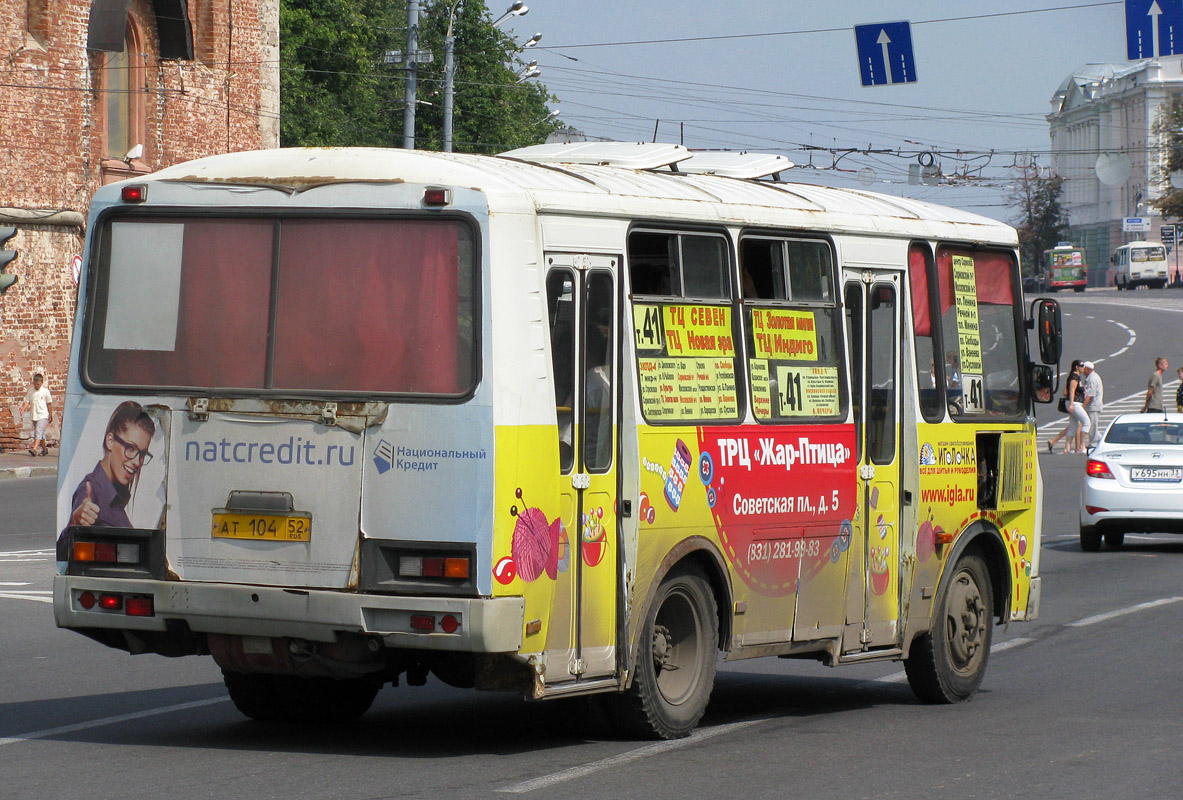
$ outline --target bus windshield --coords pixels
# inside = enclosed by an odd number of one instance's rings
[[[88,312],[83,378],[93,387],[197,387],[253,393],[318,393],[464,395],[475,385],[474,288],[476,271],[471,231],[465,223],[443,219],[203,218],[169,217],[111,219],[100,233],[93,300]]]
[[[1131,248],[1130,253],[1131,261],[1135,262],[1158,261],[1166,260],[1165,248],[1161,246],[1149,246],[1151,247]]]

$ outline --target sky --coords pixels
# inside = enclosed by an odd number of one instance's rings
[[[1013,222],[1018,213],[1006,201],[1017,162],[1051,166],[1048,115],[1053,94],[1073,72],[1088,63],[1126,63],[1125,2],[1089,0],[992,0],[988,3],[959,0],[832,0],[825,2],[786,0],[527,0],[529,12],[502,25],[521,42],[541,32],[541,44],[522,53],[541,67],[540,81],[557,97],[562,121],[586,134],[631,142],[661,140],[691,147],[780,153],[798,165],[783,178],[918,198]],[[917,82],[862,87],[853,26],[909,21]],[[934,185],[908,185],[908,167],[922,158],[940,166],[942,175],[959,177]],[[508,0],[487,0],[491,13],[499,15]]]

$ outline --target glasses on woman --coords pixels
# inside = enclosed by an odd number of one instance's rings
[[[139,448],[138,446],[123,439],[118,435],[112,432],[110,436],[123,447],[125,457],[129,460],[134,460],[142,458],[141,466],[146,466],[154,456],[148,450]]]

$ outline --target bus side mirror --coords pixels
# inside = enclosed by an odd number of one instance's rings
[[[1030,364],[1031,381],[1035,402],[1042,403],[1051,403],[1054,396],[1054,375],[1050,366],[1041,364]]]
[[[1039,348],[1041,361],[1045,364],[1058,364],[1061,356],[1062,346],[1062,335],[1060,307],[1055,300],[1047,299],[1037,299],[1032,305],[1038,305],[1037,326]]]

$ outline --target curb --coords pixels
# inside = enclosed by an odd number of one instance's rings
[[[21,466],[23,467],[4,468],[0,468],[0,481],[11,479],[35,477],[54,476],[58,471],[56,467],[41,467]]]

